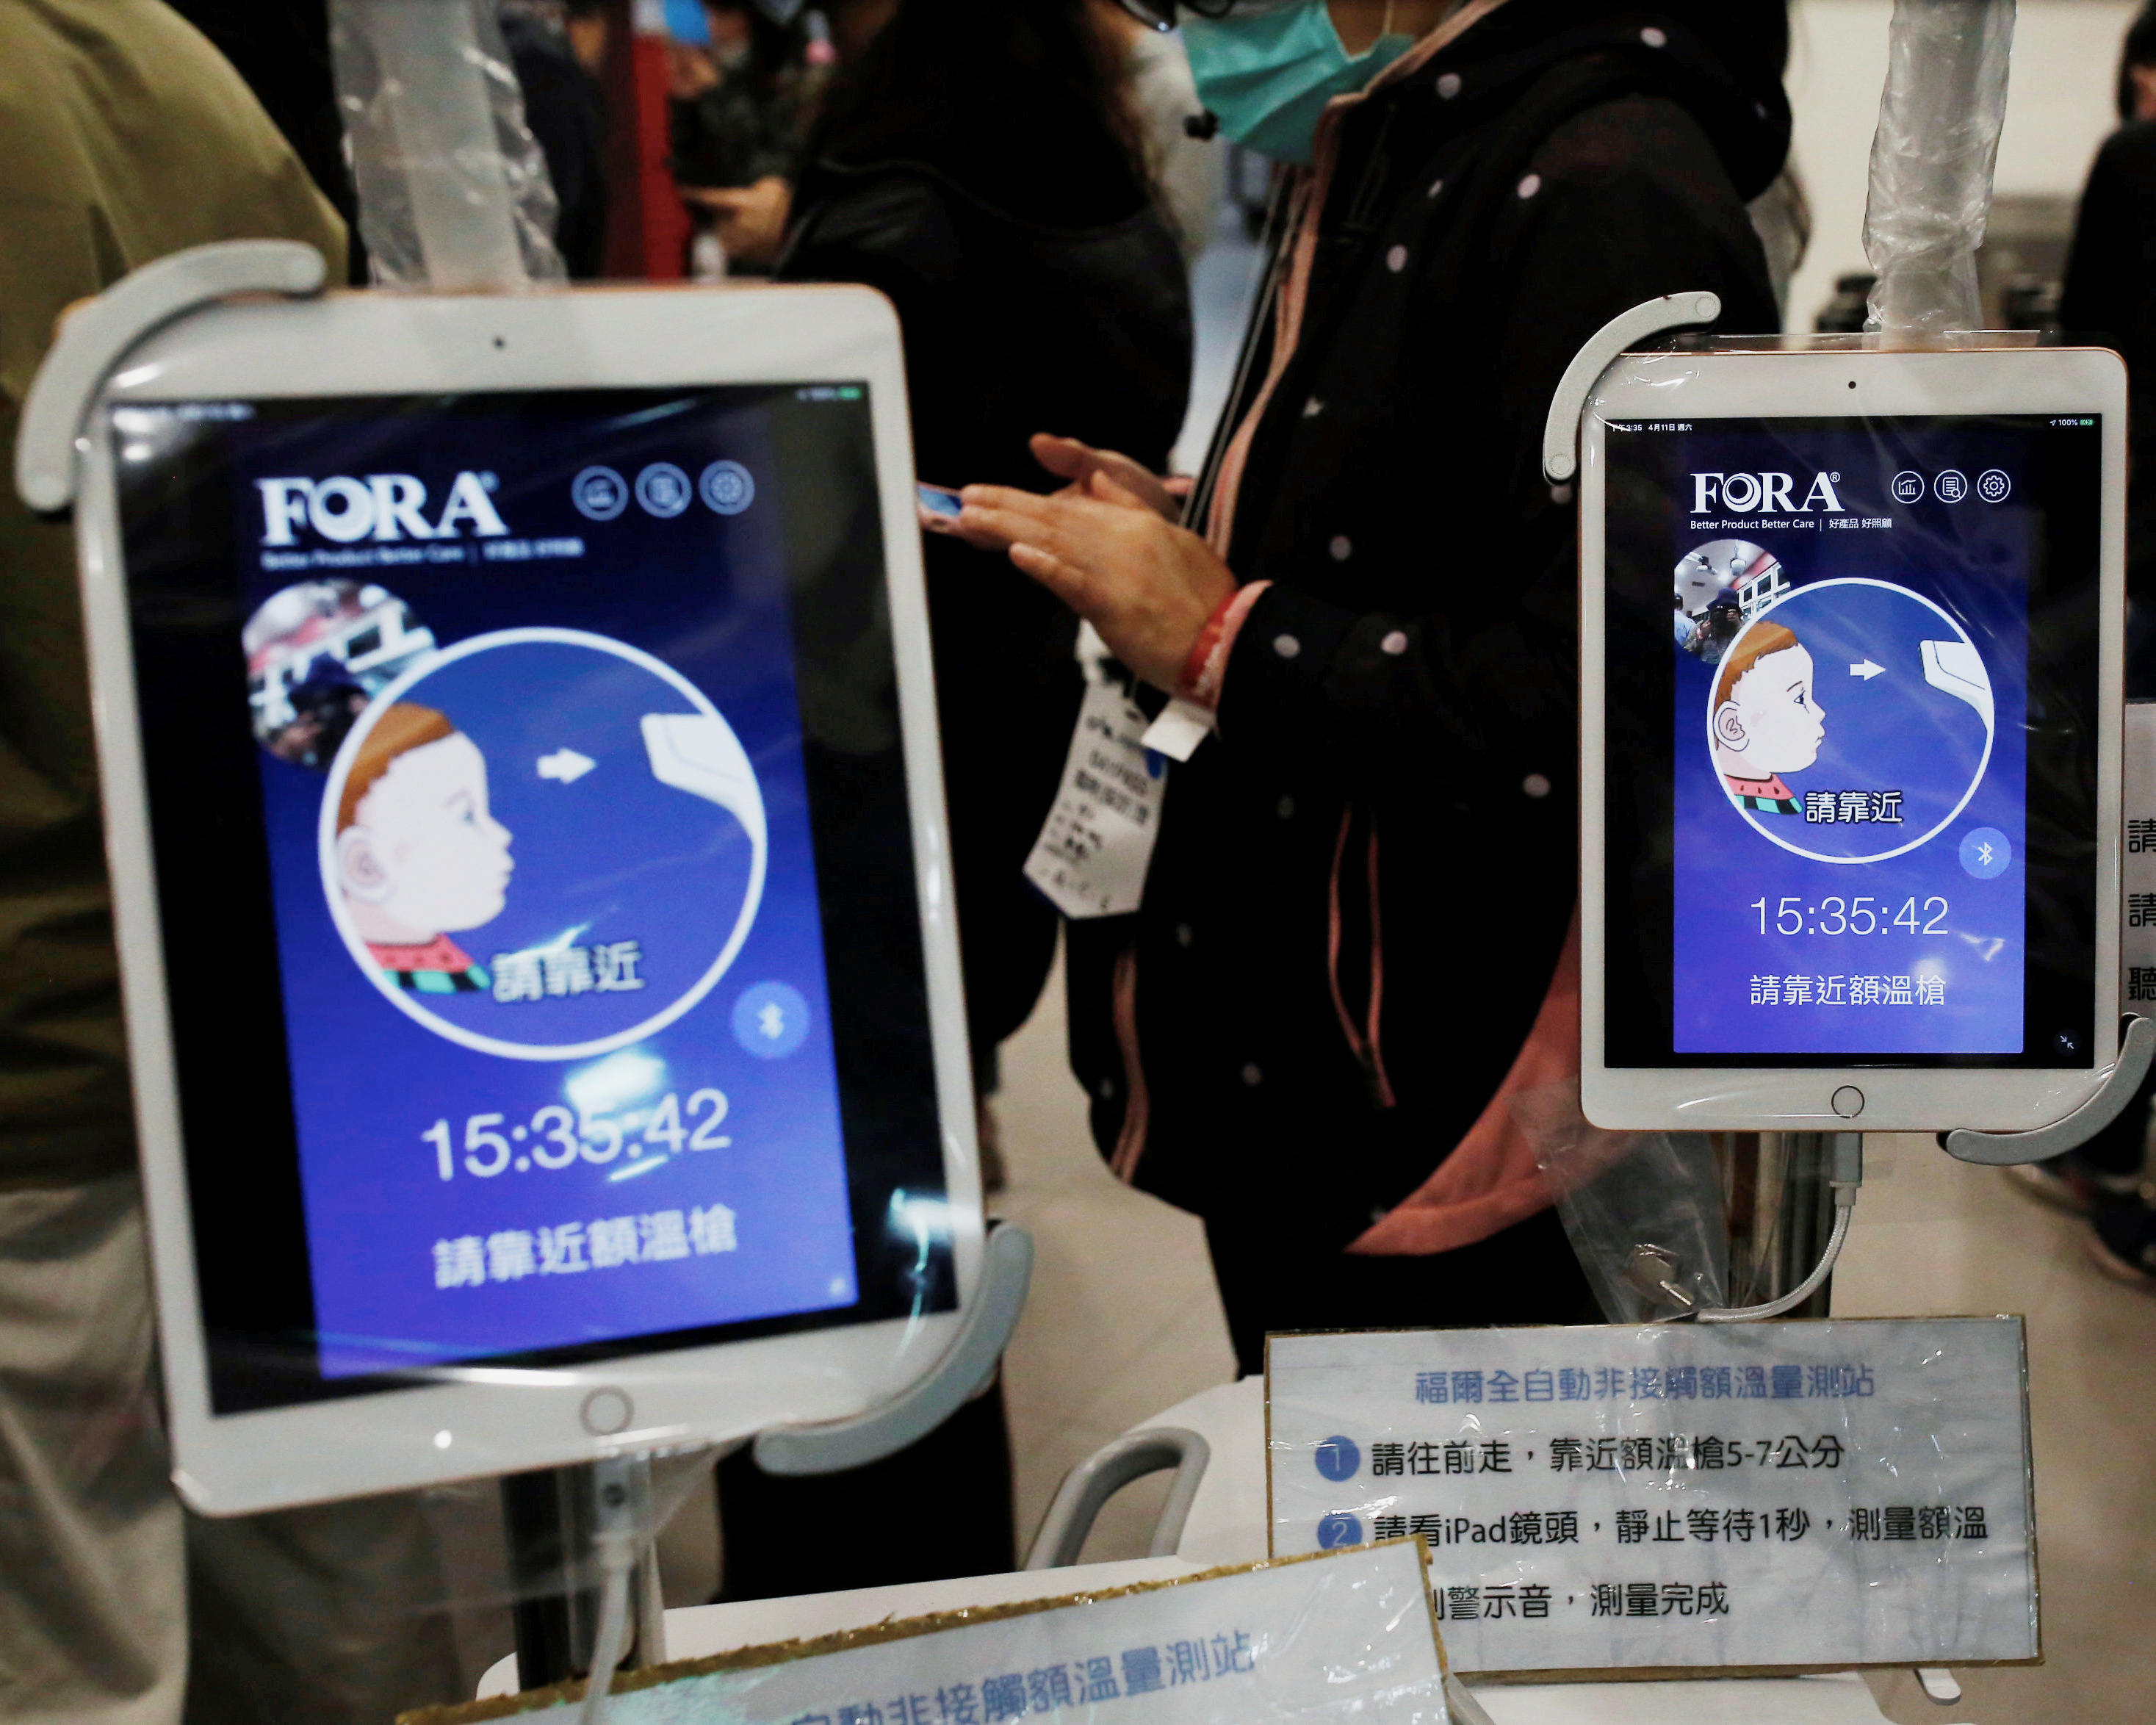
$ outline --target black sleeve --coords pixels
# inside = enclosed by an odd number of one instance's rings
[[[2128,344],[2135,323],[2133,299],[2149,274],[2141,258],[2143,217],[2118,161],[2119,138],[2116,134],[2100,152],[2091,170],[2080,203],[2062,289],[2060,312],[2061,331],[2069,336],[2092,338],[2118,348]]]
[[[1490,430],[1491,498],[1468,519],[1427,522],[1429,609],[1418,615],[1355,612],[1278,582],[1255,603],[1236,639],[1223,686],[1219,738],[1229,750],[1265,752],[1374,786],[1402,783],[1405,773],[1460,781],[1486,773],[1512,776],[1571,759],[1577,749],[1577,546],[1570,488],[1551,489],[1541,475],[1541,441],[1549,402],[1563,369],[1586,340],[1616,314],[1664,294],[1705,288],[1722,296],[1724,330],[1771,331],[1778,326],[1763,254],[1741,204],[1696,122],[1671,102],[1630,98],[1590,109],[1553,134],[1532,159],[1539,187],[1511,207],[1497,226],[1487,290],[1472,302],[1491,309],[1484,329],[1455,301],[1433,293],[1420,315],[1460,331],[1455,352],[1486,341],[1495,382],[1486,403],[1460,405]],[[1460,395],[1460,377],[1441,371],[1425,380],[1434,396]],[[1496,584],[1507,595],[1495,609],[1470,598]],[[1402,511],[1428,507],[1419,499],[1401,498]]]
[[[543,47],[512,48],[512,61],[523,96],[526,121],[542,151],[557,202],[555,240],[571,280],[596,279],[603,266],[606,188],[603,167],[603,118],[593,102],[588,74],[567,55]]]
[[[852,283],[875,288],[891,300],[899,317],[919,465],[931,479],[923,411],[932,415],[935,402],[960,392],[935,387],[938,379],[949,379],[954,339],[944,309],[960,265],[958,241],[939,192],[923,178],[895,174],[870,178],[820,198],[798,218],[799,224],[773,272],[775,280],[791,282]]]

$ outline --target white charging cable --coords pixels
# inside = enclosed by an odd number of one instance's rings
[[[1830,1234],[1820,1262],[1799,1286],[1778,1299],[1755,1306],[1731,1309],[1702,1309],[1694,1320],[1701,1323],[1732,1323],[1772,1318],[1784,1314],[1810,1299],[1830,1276],[1846,1240],[1856,1199],[1863,1180],[1863,1138],[1861,1133],[1837,1133],[1833,1137],[1831,1186],[1835,1214]]]
[[[628,1648],[631,1587],[639,1553],[635,1495],[629,1476],[633,1463],[626,1459],[608,1459],[595,1464],[596,1526],[593,1542],[602,1576],[602,1600],[579,1725],[603,1725],[613,1676]]]

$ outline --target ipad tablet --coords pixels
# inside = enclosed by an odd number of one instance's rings
[[[178,1479],[196,1506],[220,1513],[567,1461],[612,1449],[697,1443],[860,1411],[919,1377],[950,1340],[979,1267],[981,1219],[898,327],[886,302],[865,290],[603,290],[488,299],[367,295],[225,307],[184,321],[133,355],[95,413],[79,517],[105,807]]]
[[[2021,349],[1938,352],[1721,351],[1625,357],[1599,388],[1583,425],[1583,1107],[1604,1127],[1807,1130],[2022,1129],[2056,1121],[2094,1092],[2117,1050],[2125,372],[2116,355],[2096,350]]]

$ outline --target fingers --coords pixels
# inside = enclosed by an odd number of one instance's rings
[[[919,512],[924,530],[956,539],[977,549],[993,552],[1005,550],[1012,542],[1006,536],[986,531],[976,521],[970,521],[963,516],[956,518],[933,515],[922,509]]]
[[[1145,500],[1112,477],[1106,470],[1097,470],[1091,475],[1088,489],[1090,495],[1100,501],[1111,503],[1121,507],[1141,510],[1152,512],[1151,506]]]
[[[1075,610],[1082,611],[1081,602],[1088,585],[1082,574],[1049,551],[1029,544],[1012,544],[1008,553],[1013,565],[1045,587]]]
[[[959,495],[965,511],[969,513],[977,508],[1045,522],[1051,519],[1057,511],[1083,504],[1084,499],[1072,496],[1046,497],[1011,487],[977,484],[963,487]]]
[[[1082,480],[1096,462],[1096,453],[1087,445],[1075,439],[1047,434],[1035,434],[1028,442],[1036,460],[1048,471],[1066,480]]]
[[[971,543],[991,548],[1002,548],[1023,545],[1036,548],[1060,549],[1060,536],[1047,520],[1013,511],[979,506],[969,501],[958,519],[959,532]]]
[[[1162,484],[1145,465],[1119,452],[1094,448],[1075,439],[1045,434],[1036,434],[1029,442],[1036,459],[1050,472],[1082,486],[1093,474],[1104,472],[1111,475],[1148,507],[1153,506],[1147,493]]]

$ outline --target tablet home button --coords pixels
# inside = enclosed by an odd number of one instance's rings
[[[1835,1112],[1842,1117],[1852,1119],[1861,1114],[1866,1101],[1862,1091],[1854,1086],[1844,1086],[1835,1090],[1831,1098],[1831,1106]]]
[[[595,1436],[607,1436],[619,1433],[629,1425],[633,1417],[633,1405],[628,1396],[617,1389],[607,1388],[593,1391],[583,1401],[580,1416],[586,1430]]]

